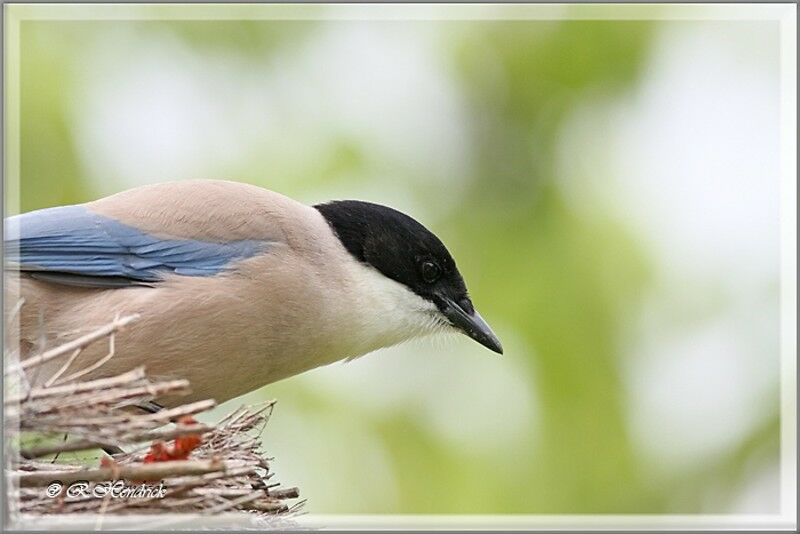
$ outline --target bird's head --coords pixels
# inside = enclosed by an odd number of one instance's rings
[[[406,302],[419,300],[422,305],[397,309],[396,313],[419,314],[421,322],[458,330],[493,351],[502,354],[503,349],[499,340],[474,307],[463,279],[454,260],[440,239],[414,219],[396,210],[380,205],[361,201],[345,200],[316,205],[316,209],[322,214],[348,252],[358,261],[403,287],[402,291],[409,294],[397,299]]]

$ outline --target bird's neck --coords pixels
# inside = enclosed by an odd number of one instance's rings
[[[344,299],[347,304],[342,306],[337,314],[343,318],[345,322],[339,336],[343,358],[351,359],[382,348],[389,347],[419,337],[429,335],[441,330],[440,322],[435,318],[437,311],[434,304],[421,298],[401,284],[384,276],[370,266],[354,262],[349,266],[348,281],[344,286]]]

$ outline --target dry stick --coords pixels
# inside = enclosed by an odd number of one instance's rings
[[[246,439],[242,433],[256,428],[266,419],[264,407],[255,414],[246,410],[237,410],[222,421],[229,423],[224,427],[219,427],[205,438],[203,446],[196,451],[198,460],[203,457],[218,461],[224,457],[226,469],[202,475],[182,474],[168,477],[170,486],[164,499],[106,504],[99,502],[78,502],[70,500],[60,505],[61,513],[97,512],[99,508],[107,514],[118,510],[141,511],[145,513],[176,511],[182,510],[214,513],[232,508],[263,513],[288,513],[299,508],[299,504],[291,507],[279,502],[279,498],[293,498],[297,493],[294,488],[277,490],[266,486],[257,488],[251,484],[269,479],[273,474],[260,475],[258,470],[268,467],[253,449],[258,443],[252,439]],[[83,420],[90,416],[95,422],[109,421],[114,409],[106,403],[120,393],[116,390],[98,392],[104,400],[96,412],[90,405],[70,407],[61,414],[72,422],[77,420],[78,409],[84,410]],[[148,425],[164,422],[164,416],[174,415],[174,408],[171,413],[125,418],[126,432],[117,434],[131,438],[135,428],[141,437],[154,437],[156,431],[144,432]],[[55,511],[52,500],[37,497],[26,487],[21,508],[34,512],[47,513]],[[112,468],[113,475],[122,475],[121,467],[137,466],[141,460],[140,455],[130,453]],[[109,427],[91,425],[96,433],[82,436],[87,440],[99,440]],[[184,425],[187,429],[197,433],[199,425]],[[43,404],[46,409],[56,399],[46,399]],[[87,480],[84,472],[74,476]],[[144,385],[137,383],[130,386],[141,389]],[[141,423],[141,418],[147,418],[150,423]],[[54,472],[53,468],[46,471],[50,476]],[[65,475],[50,480],[63,480]],[[112,412],[103,412],[103,408],[110,408]],[[139,473],[133,481],[143,476]],[[178,498],[183,493],[187,498]]]
[[[64,372],[68,369],[83,350],[83,347],[77,349],[70,357],[66,363],[51,377],[45,382],[44,387],[49,387],[53,385]],[[112,332],[110,339],[110,351],[108,358],[114,355],[114,335]],[[100,364],[83,371],[81,372],[85,374],[95,369],[107,361],[107,357],[100,361]],[[69,377],[61,382],[68,382],[72,379],[82,376],[80,372],[69,376]],[[119,314],[117,314],[114,319],[115,322],[119,320]]]
[[[13,309],[9,313],[7,317],[7,325],[11,326],[14,322],[21,309],[25,302],[25,298],[19,298]]]
[[[74,373],[61,380],[57,380],[72,364],[81,353],[84,347],[79,348],[72,354],[68,360],[44,385],[45,388],[50,387],[54,384],[61,383],[70,382],[98,368],[107,362],[115,354],[115,334],[111,332],[109,339],[109,353],[103,358],[91,366]],[[118,321],[119,317],[117,316],[114,321]]]
[[[271,513],[288,511],[289,507],[285,504],[278,502],[252,502],[244,505],[241,507],[243,508],[254,511]]]
[[[186,415],[193,415],[210,409],[217,405],[213,399],[207,399],[169,409],[163,409],[155,413],[137,417],[137,421],[146,422],[168,422],[173,419]]]
[[[4,401],[4,404],[12,404],[34,399],[52,396],[54,397],[62,395],[66,396],[87,391],[93,391],[126,384],[140,380],[145,378],[145,372],[144,367],[139,367],[132,370],[113,377],[97,379],[95,380],[46,388],[39,387],[31,390],[31,392],[23,396],[11,397]]]
[[[287,512],[292,513],[299,511],[302,507],[304,507],[307,501],[307,499],[303,499],[303,500],[297,502],[292,505],[287,511]]]
[[[85,347],[98,340],[108,335],[121,329],[139,318],[139,314],[134,314],[116,320],[88,334],[77,339],[54,348],[39,355],[27,359],[14,366],[9,367],[4,374],[7,375],[14,372],[22,371],[31,367],[40,365],[46,362],[66,354],[70,353],[79,348]]]
[[[78,347],[73,353],[67,361],[44,385],[45,388],[49,388],[72,364],[83,351],[83,347]]]
[[[121,401],[134,399],[138,397],[155,397],[169,393],[181,394],[190,392],[190,385],[188,380],[182,379],[152,384],[147,384],[140,386],[130,386],[127,388],[118,388],[95,392],[88,392],[84,396],[72,395],[68,402],[64,402],[53,408],[58,409],[81,407],[85,402],[90,401],[94,404],[107,404]],[[44,410],[37,410],[41,414]]]
[[[239,476],[251,474],[253,469],[247,468],[231,468],[227,463],[225,471],[211,473],[187,479],[183,478],[174,478],[170,480],[170,487],[167,492],[163,497],[150,497],[136,500],[135,504],[143,504],[154,501],[161,506],[168,506],[185,504],[192,501],[201,502],[207,498],[203,495],[181,499],[179,496],[189,491],[196,491],[204,485],[215,481],[232,479]],[[113,511],[129,506],[128,502],[123,501],[108,510]],[[247,488],[248,493],[253,489]]]
[[[256,500],[264,496],[262,491],[254,491],[248,495],[222,503],[220,505],[203,510],[203,515],[212,515]]]
[[[217,403],[213,400],[209,400],[199,401],[174,408],[166,410],[161,410],[154,414],[140,415],[134,416],[129,414],[123,415],[111,415],[95,417],[71,417],[69,423],[68,427],[83,426],[105,426],[117,424],[126,423],[139,426],[150,423],[159,422],[166,423],[173,419],[186,415],[193,415],[207,410],[214,407]],[[54,426],[53,429],[58,429],[63,428],[63,426]]]
[[[94,449],[109,445],[116,445],[120,443],[112,443],[102,440],[90,440],[85,439],[76,441],[30,448],[21,450],[20,455],[28,460],[60,452],[73,452]],[[138,443],[143,441],[164,440],[172,439],[189,434],[203,434],[212,431],[214,427],[199,425],[180,425],[164,431],[150,431],[118,438],[118,442]]]
[[[213,495],[227,498],[234,497],[238,497],[251,494],[254,490],[251,488],[240,488],[218,487],[198,487],[191,490],[199,495]]]
[[[170,393],[176,393],[181,394],[189,391],[189,382],[182,379],[169,382],[151,384],[125,389],[117,389],[79,395],[72,395],[69,399],[50,405],[46,400],[32,406],[28,401],[20,406],[12,406],[6,407],[6,414],[15,415],[20,412],[28,416],[29,423],[21,425],[26,429],[36,428],[44,430],[48,427],[49,418],[56,416],[59,421],[65,421],[66,425],[54,425],[53,428],[74,427],[79,420],[72,418],[65,419],[64,414],[89,405],[101,406],[128,401],[128,404],[135,404],[135,399],[144,399]]]
[[[226,470],[223,472],[216,472],[189,479],[183,478],[179,478],[171,480],[171,484],[174,489],[169,489],[167,494],[168,496],[177,495],[198,487],[221,480],[251,475],[255,473],[255,469],[251,466],[237,467],[231,467],[229,463],[226,463]]]
[[[178,498],[162,497],[164,498],[151,497],[132,500],[123,499],[115,505],[110,506],[107,511],[112,513],[118,510],[132,507],[145,508],[144,513],[148,513],[145,507],[148,504],[158,504],[157,508],[166,508],[170,511],[174,511],[175,507],[189,506],[200,503],[206,500],[206,496],[195,496],[184,498]]]
[[[21,471],[55,470],[76,471],[83,469],[83,467],[74,465],[64,464],[57,464],[32,461],[28,461],[20,464],[17,468]]]
[[[111,333],[109,337],[109,352],[102,358],[89,367],[76,372],[58,381],[58,383],[64,384],[62,383],[73,381],[95,370],[103,365],[111,359],[115,354],[115,334]],[[45,385],[51,385],[51,382]]]
[[[54,481],[58,481],[67,484],[77,481],[96,482],[114,480],[159,480],[169,477],[191,475],[198,475],[225,470],[226,465],[222,461],[216,460],[180,460],[137,465],[120,465],[104,468],[65,472],[59,471],[24,473],[11,475],[18,479],[20,487],[41,486],[47,485]]]
[[[289,488],[273,490],[268,492],[269,496],[274,498],[283,500],[284,499],[296,498],[299,497],[299,489],[296,487]]]
[[[14,474],[28,490],[42,483],[42,479],[94,480],[96,476],[145,480],[168,477],[173,489],[180,489],[179,480],[211,488],[207,495],[176,500],[173,490],[167,501],[154,502],[149,509],[167,511],[176,507],[203,510],[213,513],[235,507],[266,512],[287,511],[287,506],[272,501],[276,496],[267,496],[264,487],[255,492],[251,486],[254,481],[269,478],[260,476],[257,471],[264,461],[252,453],[258,443],[257,439],[242,440],[242,434],[265,422],[269,415],[261,415],[272,406],[269,402],[254,414],[246,410],[240,410],[228,417],[226,428],[215,431],[213,441],[219,444],[223,450],[208,449],[203,456],[214,455],[209,463],[219,466],[216,470],[208,470],[206,475],[187,472],[190,465],[203,465],[203,461],[181,461],[179,469],[153,474],[152,469],[164,469],[168,461],[157,466],[150,464],[116,464],[109,468],[91,470],[81,469],[67,473],[55,466],[41,472]],[[111,356],[105,356],[95,367],[61,378],[68,372],[71,362],[63,366],[56,376],[47,381],[48,387],[28,391],[25,398],[20,398],[25,416],[39,420],[37,427],[49,423],[58,427],[57,414],[74,430],[81,421],[94,423],[87,425],[89,434],[83,436],[85,442],[113,439],[142,440],[157,438],[167,439],[183,431],[196,434],[207,430],[199,425],[186,425],[180,429],[161,431],[149,429],[185,414],[196,413],[214,406],[214,401],[199,402],[146,416],[123,415],[115,418],[116,403],[136,400],[140,396],[151,396],[183,383],[153,384],[146,380],[141,369],[124,376],[125,380],[116,377],[92,381],[93,386],[70,384],[62,386],[54,384],[75,379],[103,364]],[[66,502],[59,505],[64,512],[97,511],[102,515],[116,509],[139,508],[140,502],[110,504],[106,499],[102,502]],[[29,498],[22,507],[33,510],[44,507],[52,511],[53,500]],[[43,363],[44,357],[23,362],[17,369],[22,369]],[[126,432],[106,432],[114,427],[113,422],[122,423]],[[228,456],[223,468],[217,455]],[[110,342],[112,356],[115,339],[112,331]],[[213,492],[214,487],[221,488],[221,492]],[[234,499],[223,500],[223,494]],[[51,410],[56,411],[51,415],[44,415]],[[74,442],[68,442],[68,447],[74,447]]]
[[[271,400],[258,403],[249,407],[242,406],[221,419],[218,424],[219,427],[232,427],[236,424],[243,418],[249,420],[258,418],[264,411],[270,410],[270,413],[263,417],[267,418],[271,415],[271,411],[276,403],[276,400]]]

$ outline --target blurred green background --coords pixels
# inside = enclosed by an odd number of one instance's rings
[[[778,23],[735,21],[268,21],[77,21],[23,21],[21,33],[21,210],[80,202],[145,183],[191,178],[220,178],[254,183],[310,203],[333,198],[359,198],[389,204],[418,218],[441,237],[455,255],[477,305],[504,342],[507,354],[498,358],[465,338],[415,342],[286,380],[219,408],[222,413],[246,400],[279,399],[264,438],[280,482],[300,487],[310,513],[775,513],[779,505]]]

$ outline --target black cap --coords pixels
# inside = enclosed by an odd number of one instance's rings
[[[493,351],[502,353],[500,342],[475,310],[469,297],[465,283],[451,255],[439,238],[410,216],[388,207],[372,203],[353,200],[331,201],[314,206],[324,217],[349,253],[359,261],[375,268],[385,276],[402,284],[421,297],[435,304],[451,324]]]

